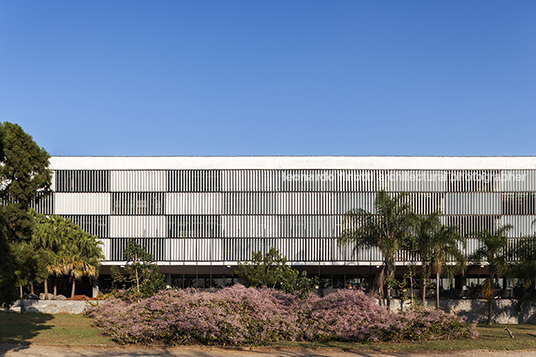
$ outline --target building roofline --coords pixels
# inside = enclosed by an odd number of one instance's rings
[[[471,169],[484,170],[507,170],[536,169],[536,156],[53,156],[50,160],[52,169],[63,169],[126,170],[156,170],[179,169],[372,169],[385,169],[395,170],[399,169],[458,170],[467,170]]]

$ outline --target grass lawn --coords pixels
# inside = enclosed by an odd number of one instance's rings
[[[278,343],[277,346],[286,347],[294,346],[313,347],[323,347],[340,348],[350,350],[398,351],[439,351],[472,350],[505,350],[536,349],[536,325],[509,325],[508,328],[514,334],[514,339],[510,338],[508,332],[504,330],[505,325],[494,325],[492,326],[480,325],[476,327],[480,335],[476,340],[458,340],[450,341],[444,340],[409,342],[403,342],[355,343],[332,342],[318,343],[313,343],[309,342],[305,343]]]
[[[92,326],[92,320],[81,315],[28,313],[24,315],[17,313],[11,313],[11,320],[7,320],[6,312],[0,312],[0,342],[5,343],[69,344],[74,345],[89,345],[93,344],[106,345],[115,345],[112,340],[102,335],[99,329]],[[481,325],[477,327],[480,337],[474,340],[409,342],[397,343],[369,343],[365,344],[357,343],[329,342],[316,343],[310,342],[285,342],[275,343],[270,347],[302,347],[306,348],[323,347],[340,348],[350,350],[403,351],[440,351],[477,349],[498,350],[536,349],[536,325],[510,325],[509,328],[515,337],[513,340],[504,329],[504,325],[497,325],[491,326]]]
[[[109,345],[114,345],[110,338],[103,336],[98,328],[92,326],[92,320],[81,315],[59,314],[30,313],[26,314],[14,313],[10,313],[11,320],[7,320],[7,316],[6,312],[0,312],[0,342],[5,343],[26,343],[49,344],[61,344],[84,345],[92,344]]]

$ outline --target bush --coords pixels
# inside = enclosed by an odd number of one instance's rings
[[[96,306],[89,308],[86,314],[95,319],[97,325],[103,328],[105,333],[121,343],[146,343],[229,345],[261,345],[283,340],[323,340],[358,341],[415,340],[447,337],[451,339],[474,336],[475,328],[453,315],[449,315],[441,311],[418,310],[402,314],[393,314],[378,306],[374,300],[360,291],[343,290],[322,298],[312,294],[303,299],[271,289],[261,288],[255,289],[236,285],[214,292],[202,292],[192,289],[173,291],[162,291],[150,298],[130,303],[111,298]]]

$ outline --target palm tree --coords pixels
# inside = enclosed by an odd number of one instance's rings
[[[445,263],[452,261],[456,262],[458,266],[464,266],[466,258],[459,248],[461,244],[465,249],[466,242],[459,233],[458,227],[454,226],[443,225],[441,224],[434,233],[432,241],[432,265],[436,273],[436,308],[439,309],[439,296],[440,290],[439,286],[440,279]]]
[[[434,269],[436,274],[436,308],[439,308],[439,282],[445,263],[450,261],[454,261],[459,265],[463,265],[465,261],[465,257],[458,247],[462,246],[465,247],[465,241],[460,234],[457,226],[450,226],[442,224],[440,218],[441,212],[436,211],[431,214],[426,216],[418,216],[418,221],[414,246],[414,252],[419,256],[422,266],[422,279],[421,290],[424,304],[426,295],[426,288],[431,270]]]
[[[72,254],[64,261],[65,275],[68,275],[71,281],[72,286],[71,291],[71,298],[74,298],[75,292],[76,281],[80,280],[83,276],[87,276],[93,279],[98,276],[98,265],[91,261],[91,259],[79,252],[77,253]]]
[[[493,309],[493,301],[495,289],[495,280],[500,276],[505,274],[508,269],[507,257],[508,239],[506,235],[508,231],[512,229],[513,225],[504,225],[491,232],[488,230],[484,230],[474,233],[474,236],[480,241],[481,245],[469,258],[472,261],[479,264],[485,261],[488,263],[488,275],[482,286],[482,293],[488,304],[488,319],[487,324],[491,325]]]
[[[65,220],[59,216],[53,216],[47,217],[32,210],[32,215],[35,222],[36,223],[32,233],[32,237],[31,241],[34,246],[44,252],[47,257],[47,267],[48,273],[54,276],[54,281],[53,296],[57,296],[57,278],[64,274],[64,268],[62,262],[61,252],[68,240],[69,231],[66,229]],[[44,282],[44,289],[45,295],[48,299],[48,276]]]
[[[522,280],[525,290],[535,286],[536,280],[536,233],[524,237],[518,241],[516,246],[510,253],[509,258],[513,261],[517,263],[512,266],[511,276]],[[521,313],[525,305],[536,301],[536,297],[524,295],[517,303],[515,309],[516,313]],[[536,225],[536,219],[532,224]]]
[[[57,277],[68,275],[72,283],[71,297],[74,297],[75,283],[83,276],[87,276],[91,278],[98,276],[99,261],[103,256],[97,238],[84,231],[70,220],[59,216],[53,216],[47,217],[43,215],[34,214],[34,218],[37,224],[32,237],[32,242],[41,249],[46,251],[49,258],[47,269],[49,273],[54,275],[54,288],[53,293],[55,297],[57,293]],[[48,293],[47,283],[45,280],[45,293]]]
[[[418,220],[417,224],[415,237],[411,241],[412,245],[407,248],[414,252],[417,256],[421,263],[421,294],[424,304],[426,304],[426,290],[429,281],[430,275],[433,252],[433,240],[434,232],[436,229],[439,218],[439,212],[435,212],[427,216],[418,216]]]
[[[525,289],[527,289],[532,285],[534,285],[536,278],[536,233],[524,237],[517,242],[517,246],[512,250],[510,258],[518,263],[513,268],[513,276],[514,276],[523,280]],[[536,225],[536,219],[532,224],[532,225]]]
[[[99,246],[100,242],[95,237],[84,231],[79,227],[71,222],[70,220],[66,220],[66,224],[69,230],[69,241],[64,247],[62,254],[62,261],[63,273],[69,276],[72,284],[71,294],[71,298],[74,298],[76,281],[85,275],[91,279],[98,277],[100,262],[104,257]]]
[[[408,194],[404,193],[397,194],[392,197],[383,190],[377,194],[374,206],[376,212],[372,213],[362,209],[353,209],[346,213],[343,221],[344,229],[338,239],[339,245],[352,245],[357,249],[361,247],[378,247],[382,253],[384,261],[380,272],[377,277],[379,287],[380,301],[386,294],[388,307],[390,304],[390,287],[384,284],[385,278],[394,279],[394,273],[397,256],[399,252],[403,247],[405,240],[411,235],[415,222],[415,215]]]

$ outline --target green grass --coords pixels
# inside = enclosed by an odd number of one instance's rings
[[[484,325],[480,325],[476,327],[480,335],[477,339],[471,340],[458,340],[450,341],[444,340],[409,342],[402,342],[360,343],[326,342],[324,343],[280,343],[274,346],[286,347],[297,346],[308,348],[322,347],[339,348],[347,350],[401,351],[439,351],[472,350],[507,350],[536,349],[536,325],[509,325],[508,327],[514,336],[513,340],[505,329],[505,325],[496,325],[490,326]]]
[[[115,345],[111,339],[102,335],[100,330],[92,325],[92,320],[81,315],[31,313],[27,314],[11,313],[11,320],[7,320],[6,312],[0,312],[0,343],[24,343],[78,345]],[[282,347],[325,348],[340,348],[346,350],[404,351],[439,351],[483,349],[490,350],[505,350],[536,349],[536,325],[510,325],[509,328],[516,338],[512,339],[504,329],[504,325],[495,325],[491,326],[479,325],[477,329],[480,335],[478,339],[472,340],[408,342],[392,343],[388,342],[376,343],[312,342],[284,342],[272,344],[272,348]]]
[[[48,344],[77,345],[87,345],[91,344],[110,345],[114,344],[110,338],[103,336],[98,328],[92,326],[92,320],[81,315],[59,314],[27,313],[29,314],[11,313],[8,321],[6,312],[0,312],[0,342],[5,343],[25,343]]]

